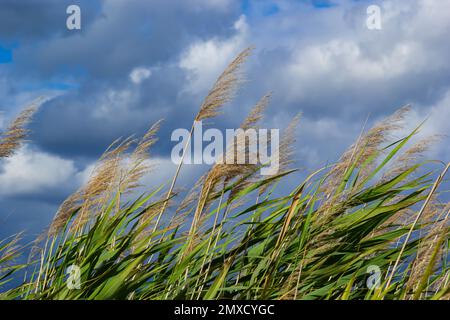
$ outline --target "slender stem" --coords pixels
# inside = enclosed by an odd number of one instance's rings
[[[172,194],[175,185],[186,154],[187,148],[189,147],[193,132],[194,128],[194,124],[193,124],[190,131],[188,139],[183,149],[183,152],[181,157],[180,162],[177,167],[176,171],[167,194],[161,210],[158,216],[157,220],[153,229],[153,232],[155,232],[159,226],[160,220],[164,212],[167,207],[168,201],[170,198]]]
[[[40,278],[42,274],[44,266],[44,262],[47,248],[49,240],[48,236],[43,250],[41,253],[41,259],[40,266],[38,274],[36,281],[36,286],[35,293],[37,293],[39,289],[39,284]]]
[[[201,215],[205,206],[207,202],[212,185],[212,180],[208,185],[208,186],[204,195],[200,195],[200,198],[190,227],[188,235],[189,240],[188,241],[187,251],[190,251],[190,247],[195,233],[197,228],[197,225],[200,220]]]
[[[252,227],[248,232],[246,237],[249,237],[252,230],[253,230],[254,224],[256,220],[255,214],[256,214],[257,209],[256,207],[253,213],[255,215],[253,216],[251,221],[252,225]],[[237,275],[235,284],[236,286],[239,282],[241,276],[241,272],[243,272],[242,268]],[[244,258],[247,256],[248,252],[248,242],[246,242],[245,245],[244,254]],[[258,205],[260,196],[261,194],[260,190],[259,190],[257,195],[255,205]]]
[[[212,229],[206,250],[199,273],[200,276],[198,278],[195,287],[197,286],[201,277],[201,275],[203,271],[203,267],[205,266],[206,260],[210,250],[216,227],[218,219],[219,214],[220,214],[222,202],[224,194],[224,190],[225,186],[224,184],[219,201],[218,207],[216,211],[215,217]],[[203,284],[198,293],[197,301],[200,298],[201,292],[203,288]],[[195,292],[193,292],[192,296],[193,298],[193,296]]]
[[[228,202],[227,205],[225,208],[224,214],[222,218],[221,222],[219,226],[218,233],[215,239],[215,241],[213,245],[213,248],[216,248],[218,243],[223,226],[224,222],[226,219],[227,218],[230,207],[230,205]],[[205,272],[205,280],[203,281],[206,281],[207,276],[209,272],[212,263],[213,257],[212,255],[211,258],[209,260],[208,266]],[[202,290],[203,286],[203,284],[201,288]]]

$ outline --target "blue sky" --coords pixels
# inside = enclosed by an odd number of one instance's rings
[[[2,128],[35,97],[46,96],[49,100],[42,105],[31,126],[32,133],[24,147],[13,157],[2,161],[0,165],[1,239],[24,229],[28,241],[39,234],[51,220],[60,202],[85,181],[95,161],[105,148],[118,137],[143,133],[156,119],[165,119],[153,157],[160,167],[147,181],[166,182],[175,171],[169,157],[171,148],[170,135],[175,128],[189,128],[200,103],[215,79],[233,56],[249,45],[257,47],[246,67],[247,81],[236,98],[212,124],[219,128],[234,128],[261,96],[271,91],[274,95],[263,124],[268,128],[283,128],[296,113],[302,112],[296,148],[296,166],[311,170],[333,161],[356,139],[366,118],[371,124],[409,102],[414,107],[406,125],[412,127],[425,118],[430,117],[421,135],[448,134],[447,120],[450,116],[450,47],[447,40],[450,27],[450,0],[372,1],[256,1],[208,0],[160,1],[123,0],[107,1],[94,0],[76,1],[57,0],[27,1],[1,0],[0,23],[0,121]],[[382,9],[382,30],[368,30],[365,24],[367,6],[377,3]],[[82,30],[66,30],[66,7],[71,4],[79,4],[82,16]],[[445,160],[450,157],[448,138],[433,148],[428,156]],[[181,185],[189,186],[205,168],[195,167],[182,174]]]

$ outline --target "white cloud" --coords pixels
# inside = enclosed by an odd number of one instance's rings
[[[177,165],[168,157],[156,157],[148,160],[148,163],[152,168],[142,179],[141,183],[148,192],[149,188],[155,188],[163,185],[167,188],[170,184],[176,171]],[[193,183],[204,173],[204,169],[209,166],[203,165],[184,165],[177,180],[177,188],[182,188],[187,189],[191,188]]]
[[[193,44],[183,53],[179,62],[179,66],[183,69],[187,71],[188,77],[188,86],[186,89],[194,93],[198,93],[209,89],[216,79],[227,65],[233,58],[237,54],[246,47],[246,41],[248,34],[248,27],[245,16],[243,14],[234,24],[235,35],[228,39],[222,40],[214,38],[204,41],[198,41]]]
[[[413,42],[402,42],[387,50],[382,54],[376,57],[370,56],[361,47],[357,40],[339,39],[334,39],[327,42],[298,48],[293,52],[291,60],[286,63],[280,71],[279,81],[284,84],[282,88],[284,95],[293,100],[310,96],[317,90],[321,91],[318,97],[324,97],[337,91],[350,93],[359,85],[364,84],[369,92],[371,87],[376,87],[388,81],[397,82],[398,77],[403,77],[413,72],[411,66],[414,66],[414,72],[420,72],[424,70],[428,70],[432,67],[427,59],[425,49],[421,44]],[[325,87],[328,91],[322,91]]]
[[[1,164],[0,179],[0,194],[5,195],[13,195],[31,193],[35,193],[53,189],[63,190],[70,186],[74,182],[72,178],[76,175],[77,171],[72,160],[68,160],[42,152],[31,150],[30,148],[24,147],[19,150],[16,154],[9,158],[3,159]]]
[[[406,120],[408,125],[404,133],[409,133],[413,130],[426,119],[426,120],[414,141],[436,135],[442,137],[428,152],[427,154],[430,158],[443,160],[450,159],[450,145],[448,142],[450,135],[450,127],[448,124],[448,119],[450,119],[450,88],[439,101],[431,106],[427,107],[417,108],[416,107]]]
[[[137,67],[132,70],[129,76],[132,82],[136,84],[140,84],[143,81],[147,79],[151,76],[152,72],[151,72],[150,68],[142,67]]]
[[[120,115],[124,115],[129,114],[130,110],[129,109],[138,98],[136,89],[131,88],[122,88],[118,89],[108,89],[104,94],[99,97],[99,100],[96,106],[92,111],[92,116],[96,118],[104,119],[109,121],[117,119]]]

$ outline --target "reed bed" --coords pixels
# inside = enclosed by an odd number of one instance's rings
[[[184,200],[174,190],[183,164],[179,165],[169,187],[145,186],[148,192],[136,196],[136,189],[143,175],[151,174],[152,167],[148,166],[151,148],[157,141],[158,122],[140,139],[117,140],[101,157],[89,181],[62,204],[50,226],[34,244],[36,249],[26,265],[13,263],[21,251],[19,235],[0,242],[0,287],[18,275],[17,270],[28,270],[21,284],[0,294],[1,299],[340,299],[365,299],[370,300],[393,299],[450,299],[449,234],[450,203],[446,203],[443,182],[450,165],[435,161],[427,161],[420,157],[434,138],[411,145],[411,141],[423,124],[418,125],[413,132],[399,139],[393,139],[393,132],[401,128],[409,108],[403,108],[362,134],[337,162],[307,174],[294,189],[278,197],[276,191],[290,175],[298,175],[292,167],[294,160],[295,126],[302,121],[297,116],[283,134],[278,153],[282,170],[274,176],[259,176],[259,169],[266,164],[240,165],[215,164],[200,180]],[[240,68],[251,53],[251,49],[246,49],[229,65],[210,90],[193,121],[216,117],[234,95],[242,79]],[[35,110],[35,106],[25,110],[0,138],[0,157],[11,156],[26,136],[25,126]],[[264,95],[241,124],[241,128],[257,128],[271,95]],[[74,289],[67,285],[68,277],[67,271],[72,266],[80,267],[80,287]],[[374,285],[368,285],[375,275],[367,271],[380,270]]]

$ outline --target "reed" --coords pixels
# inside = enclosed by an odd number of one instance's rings
[[[450,165],[424,159],[423,155],[432,138],[413,144],[412,140],[423,124],[404,137],[395,139],[392,133],[402,126],[409,108],[402,109],[361,134],[336,163],[307,172],[290,169],[294,163],[296,117],[284,133],[278,152],[282,170],[271,176],[260,176],[257,171],[263,164],[250,165],[214,164],[182,201],[174,191],[181,163],[166,191],[162,186],[144,186],[148,192],[135,194],[143,176],[152,174],[151,149],[156,142],[160,122],[153,125],[143,137],[118,140],[100,158],[88,182],[63,202],[49,228],[34,245],[38,248],[38,257],[21,266],[14,262],[22,250],[18,236],[0,242],[0,286],[17,276],[17,269],[26,268],[27,273],[23,282],[14,288],[2,291],[0,299],[265,299],[449,299],[449,204],[445,200],[445,177]],[[238,56],[218,79],[194,118],[198,121],[218,116],[224,104],[232,98],[241,78],[239,68],[251,52],[248,48]],[[26,111],[2,134],[2,157],[10,156],[26,137],[26,125],[33,111]],[[241,123],[240,128],[258,127],[270,97],[266,94],[255,106]],[[81,289],[71,290],[67,285],[67,269],[74,265],[80,268]],[[382,272],[377,287],[367,286],[368,270],[375,266]],[[291,191],[283,184],[288,177],[295,177],[299,183]],[[169,201],[175,215],[166,213]],[[251,152],[245,147],[240,152]]]

